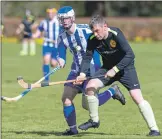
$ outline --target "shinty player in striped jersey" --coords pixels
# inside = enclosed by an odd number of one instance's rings
[[[59,34],[58,43],[58,55],[57,59],[59,63],[59,64],[62,68],[65,66],[66,58],[66,49],[69,48],[73,56],[73,61],[71,66],[71,70],[67,78],[67,80],[74,79],[77,77],[80,70],[80,66],[82,59],[82,58],[86,51],[87,44],[87,40],[88,38],[92,33],[87,24],[75,24],[75,14],[73,8],[69,6],[64,6],[58,10],[57,17],[58,15],[59,22],[63,29],[62,33]],[[78,134],[78,132],[76,124],[76,118],[75,107],[73,101],[74,97],[80,92],[85,92],[84,91],[84,87],[86,83],[81,86],[73,85],[73,83],[66,83],[64,86],[64,91],[62,97],[63,108],[64,116],[68,125],[70,129],[66,130],[62,135],[73,135]],[[106,102],[112,97],[115,99],[119,100],[124,106],[125,104],[125,99],[123,95],[120,91],[117,85],[112,85],[111,87],[104,92],[99,94],[98,96],[99,100],[99,106],[104,104]],[[89,72],[89,76],[93,76],[93,73],[101,66],[100,61],[99,54],[96,52],[93,57],[93,59],[91,62],[91,67]],[[88,108],[85,102],[85,97],[84,93],[83,93],[82,98],[82,105],[84,109],[88,110]],[[56,55],[54,51],[54,56]]]
[[[55,8],[48,8],[46,11],[48,17],[42,21],[38,27],[37,31],[33,34],[32,33],[32,38],[37,38],[41,36],[42,32],[44,33],[44,37],[46,38],[43,43],[42,51],[43,59],[43,64],[42,68],[44,76],[49,73],[50,69],[50,64],[52,57],[51,58],[52,52],[53,51],[57,51],[57,41],[59,34],[60,29],[58,20],[56,15],[57,11]],[[54,68],[57,64],[57,61],[53,59],[52,61]],[[49,81],[49,77],[47,77],[46,76],[45,81]],[[53,57],[56,57],[56,55],[53,55]]]

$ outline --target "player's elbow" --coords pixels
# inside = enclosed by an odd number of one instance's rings
[[[132,59],[135,59],[135,55],[132,51]]]
[[[132,59],[136,58],[135,57],[135,56],[133,52],[130,52],[126,55],[130,55],[128,56]]]
[[[132,59],[136,58],[135,57],[135,55],[133,51],[131,50],[130,49],[127,53],[127,56],[131,58]]]

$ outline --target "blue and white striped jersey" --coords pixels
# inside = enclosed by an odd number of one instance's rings
[[[57,41],[59,34],[60,29],[59,24],[59,22],[56,17],[51,20],[47,19],[46,19],[41,22],[38,28],[41,32],[44,32],[44,37],[47,38],[48,38],[55,41],[56,42],[55,44],[46,40],[44,40],[43,46],[47,46],[54,47],[54,44],[56,48],[57,46]]]
[[[84,55],[86,51],[87,45],[87,40],[92,33],[90,29],[88,24],[75,24],[75,29],[74,34],[68,34],[67,31],[64,30],[62,33],[60,33],[58,40],[58,51],[59,57],[63,58],[66,62],[66,49],[69,48],[71,53],[73,54],[73,60],[72,67],[72,71],[74,71],[78,72],[80,70],[80,66]],[[94,69],[94,63],[92,59],[91,63],[93,66]],[[99,60],[99,55],[98,58]]]

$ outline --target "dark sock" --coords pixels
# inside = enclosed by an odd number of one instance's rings
[[[102,93],[98,94],[99,104],[99,106],[103,105],[105,103],[115,94],[115,90],[113,88],[109,88],[109,89],[105,91]]]
[[[48,74],[50,69],[49,66],[50,65],[45,65],[44,63],[43,68],[43,72],[44,76]],[[49,76],[45,78],[45,81],[49,81]]]
[[[64,116],[69,127],[70,127],[71,131],[76,132],[77,131],[76,122],[76,116],[75,109],[74,105],[69,105],[71,106],[64,106],[63,110],[64,114]]]

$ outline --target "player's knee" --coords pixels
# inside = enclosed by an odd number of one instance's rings
[[[97,93],[97,89],[94,87],[87,87],[85,93],[86,91],[86,95],[90,95],[88,96],[95,95]]]
[[[103,86],[103,83],[98,79],[91,79],[88,83],[86,87],[86,88],[93,87],[97,89],[102,86]]]
[[[25,46],[29,45],[28,44],[28,41],[24,40],[23,40],[22,44]]]
[[[95,83],[94,81],[90,80],[87,85],[86,88],[86,94],[89,95],[95,95],[97,91],[97,87],[98,88]]]
[[[51,63],[47,60],[43,60],[43,64],[48,65]]]
[[[31,46],[35,46],[35,41],[34,40],[30,40],[30,44]]]
[[[132,98],[136,104],[140,104],[144,99],[143,97],[140,89],[132,89],[134,90],[130,90],[130,94]]]
[[[64,91],[62,97],[62,103],[67,106],[72,104],[72,102],[77,93],[75,89],[69,86],[65,86],[64,89]]]
[[[55,68],[58,64],[57,60],[53,59],[51,61],[51,67]]]
[[[43,64],[50,64],[50,56],[46,55],[43,57]]]
[[[62,99],[63,105],[68,106],[72,105],[72,101],[71,100],[67,98],[64,98]]]

